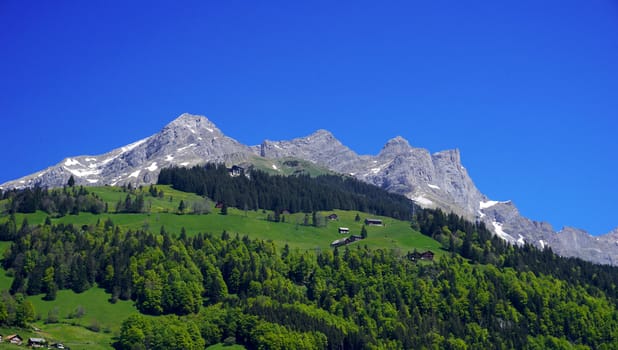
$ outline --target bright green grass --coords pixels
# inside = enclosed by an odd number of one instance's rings
[[[138,312],[131,301],[124,301],[120,300],[114,304],[109,302],[110,295],[100,288],[92,288],[82,293],[75,293],[69,290],[62,290],[57,292],[56,300],[52,301],[46,301],[42,299],[43,295],[31,296],[27,298],[33,303],[36,313],[42,320],[36,324],[40,328],[45,328],[44,322],[47,318],[50,311],[57,307],[59,323],[67,323],[85,327],[91,327],[94,323],[98,325],[102,332],[110,332],[114,333],[119,331],[121,322],[129,316]],[[69,314],[74,312],[79,306],[83,307],[85,314],[80,318],[69,318]]]
[[[301,225],[306,214],[300,213],[285,216],[285,222],[276,223],[267,221],[268,212],[260,210],[256,211],[245,211],[229,208],[228,215],[219,215],[220,210],[212,208],[212,213],[207,215],[177,214],[177,209],[181,199],[188,203],[204,199],[196,195],[175,190],[168,186],[157,185],[156,189],[162,189],[165,194],[163,198],[153,197],[147,192],[148,187],[143,188],[145,199],[151,209],[151,213],[135,214],[113,214],[117,201],[123,201],[127,194],[120,188],[107,186],[87,188],[109,204],[110,212],[97,215],[82,212],[78,215],[68,215],[61,218],[52,219],[52,223],[59,223],[79,225],[91,225],[99,221],[103,222],[109,218],[123,229],[146,229],[153,232],[159,232],[162,226],[169,232],[177,234],[184,228],[189,236],[199,233],[210,233],[218,235],[225,230],[232,235],[247,236],[258,239],[271,240],[281,247],[287,244],[292,248],[305,250],[318,249],[329,249],[331,242],[344,236],[338,234],[338,227],[342,226],[350,228],[352,234],[359,234],[364,220],[369,215],[353,211],[344,211],[338,210],[319,213],[325,216],[335,212],[340,218],[336,221],[331,221],[321,228]],[[439,243],[412,230],[407,222],[379,216],[385,223],[383,227],[367,226],[368,236],[366,240],[352,244],[362,244],[374,248],[398,249],[403,253],[416,249],[420,251],[433,250],[439,258],[442,252]],[[30,224],[43,223],[47,215],[41,212],[31,214],[17,214],[18,224],[26,216]],[[362,220],[358,223],[354,219],[357,213],[361,216]],[[0,283],[7,283],[7,279],[0,276]]]
[[[151,196],[148,190],[150,186],[145,186],[141,189],[136,189],[133,194],[143,194],[146,205],[150,207],[151,212],[176,212],[182,199],[189,208],[189,203],[196,201],[203,200],[203,198],[195,194],[178,191],[167,185],[155,185],[157,191],[162,190],[165,195],[161,198]],[[88,190],[96,195],[108,204],[109,212],[115,211],[118,201],[124,201],[128,193],[124,191],[119,187],[104,186],[106,187],[89,187]]]
[[[91,349],[102,350],[113,349],[112,345],[112,334],[100,332],[93,332],[80,326],[75,326],[67,324],[48,324],[40,327],[41,331],[37,332],[37,337],[45,338],[50,344],[58,342],[72,349],[78,350],[85,349]]]

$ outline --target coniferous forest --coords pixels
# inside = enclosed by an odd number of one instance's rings
[[[227,206],[242,209],[265,209],[277,212],[288,211],[292,213],[303,212],[323,211],[335,209],[354,210],[406,220],[410,220],[412,211],[412,202],[404,196],[387,192],[375,186],[367,184],[353,178],[334,175],[324,175],[313,177],[307,175],[289,176],[271,175],[259,170],[252,171],[246,176],[230,176],[227,168],[220,164],[207,164],[206,166],[189,168],[175,167],[162,169],[158,179],[158,184],[168,184],[179,190],[206,196],[214,201],[223,203]]]
[[[79,293],[95,286],[106,288],[112,300],[133,300],[142,314],[124,320],[114,346],[119,349],[200,349],[215,343],[236,343],[254,349],[618,349],[617,268],[556,256],[550,249],[540,250],[528,245],[513,246],[492,235],[484,226],[438,210],[411,210],[411,203],[398,199],[388,205],[368,204],[365,209],[405,218],[414,229],[440,242],[446,254],[436,261],[415,261],[412,252],[367,247],[362,241],[343,247],[325,250],[300,250],[227,232],[205,232],[190,236],[183,232],[126,230],[108,220],[89,225],[51,224],[0,226],[14,243],[4,256],[3,267],[14,274],[13,284],[0,307],[0,325],[27,324],[33,316],[22,296],[42,293],[52,301],[58,290],[71,289]],[[232,206],[307,211],[336,208],[344,203],[355,209],[369,197],[379,203],[390,195],[376,188],[355,190],[356,184],[341,178],[275,178],[261,173],[232,178],[217,165],[206,169],[170,170],[159,180],[181,187],[191,182],[214,201],[226,201]],[[338,199],[321,201],[320,186]],[[296,180],[300,191],[307,184],[305,195],[295,193]],[[255,181],[268,190],[261,194]],[[208,171],[224,173],[210,177]]]

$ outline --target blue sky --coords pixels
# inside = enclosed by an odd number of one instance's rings
[[[227,135],[247,144],[305,136],[320,128],[326,129],[359,154],[377,154],[387,140],[401,134],[414,146],[436,151],[459,147],[463,162],[480,190],[494,200],[512,199],[526,217],[552,223],[557,230],[565,225],[587,229],[594,234],[603,234],[618,226],[618,138],[618,2],[610,0],[572,1],[403,1],[399,2],[267,1],[145,1],[31,1],[1,0],[0,5],[0,96],[2,165],[0,183],[38,171],[73,155],[99,154],[153,134],[183,112],[206,115]]]

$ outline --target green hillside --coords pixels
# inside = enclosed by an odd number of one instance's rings
[[[260,174],[262,189],[245,179],[233,182],[223,168],[212,168],[222,182],[200,187],[201,169],[166,174],[179,184],[214,193],[218,203],[162,185],[142,188],[69,188],[45,192],[38,189],[3,194],[0,206],[7,208],[0,218],[2,263],[0,317],[1,334],[16,333],[62,342],[74,348],[117,349],[200,349],[209,348],[286,349],[467,349],[488,348],[511,349],[618,349],[618,269],[556,256],[550,249],[540,250],[528,245],[512,246],[495,236],[484,226],[438,210],[403,212],[406,202],[402,198],[337,177],[321,177],[318,182],[304,176],[292,180]],[[288,213],[280,203],[300,207],[328,207],[331,202],[351,207],[371,207],[373,214],[351,209]],[[245,210],[226,206],[223,197],[240,204],[245,198],[279,210]],[[331,242],[353,234],[367,237],[344,246],[331,248]],[[431,250],[437,258],[420,262],[418,252]],[[395,217],[410,217],[409,221],[374,214],[383,211]],[[379,227],[364,223],[368,218],[381,220]],[[340,235],[339,228],[350,230]]]
[[[226,215],[221,215],[221,210],[215,207],[213,202],[208,202],[207,214],[192,214],[190,209],[181,215],[178,208],[182,200],[188,208],[195,202],[204,202],[203,198],[194,194],[178,191],[169,186],[156,185],[157,196],[150,195],[149,188],[129,189],[116,187],[91,187],[86,190],[106,202],[108,213],[93,214],[88,212],[52,218],[42,210],[27,214],[15,213],[16,226],[20,227],[26,219],[29,225],[43,225],[48,217],[53,225],[73,225],[77,227],[103,225],[109,220],[122,230],[145,230],[158,233],[162,228],[177,236],[183,229],[189,237],[201,233],[211,233],[219,235],[225,230],[231,235],[246,236],[250,238],[271,241],[282,250],[286,245],[292,249],[312,253],[322,250],[331,250],[331,242],[346,236],[338,233],[339,226],[350,228],[350,234],[360,234],[364,219],[368,217],[383,219],[384,226],[367,226],[367,239],[351,244],[392,250],[401,255],[416,249],[420,251],[433,250],[439,258],[443,253],[438,242],[411,229],[409,222],[352,211],[337,210],[315,213],[323,218],[321,226],[316,227],[306,223],[312,221],[312,214],[306,213],[284,214],[280,223],[267,220],[275,213],[264,210],[243,210],[229,208]],[[113,338],[119,334],[121,321],[138,312],[131,301],[119,301],[113,304],[109,302],[111,295],[100,288],[93,288],[81,293],[65,290],[58,291],[55,301],[45,301],[42,294],[27,297],[34,307],[37,321],[31,325],[41,330],[36,332],[28,329],[6,329],[5,333],[16,332],[25,337],[43,337],[51,341],[60,342],[74,349],[88,348],[109,349]],[[118,204],[126,199],[128,195],[132,197],[144,195],[147,210],[143,213],[120,213],[115,211]],[[0,273],[0,289],[5,290],[10,288],[13,278],[3,269]],[[0,252],[4,253],[12,243],[0,241]],[[5,213],[0,218],[0,224],[10,221],[10,216]],[[328,220],[324,218],[332,213],[337,215],[337,220]],[[8,201],[0,201],[0,207],[6,206]],[[233,348],[220,344],[220,348]],[[78,311],[83,314],[76,318]]]
[[[270,240],[282,247],[287,244],[292,248],[306,249],[328,249],[332,241],[344,237],[337,232],[339,227],[350,227],[350,234],[360,234],[364,219],[370,217],[383,219],[385,226],[367,226],[368,238],[360,243],[376,248],[398,249],[405,253],[412,250],[434,250],[439,256],[441,252],[439,243],[411,229],[409,222],[353,211],[336,210],[317,213],[324,217],[334,213],[338,215],[338,220],[325,220],[326,224],[322,228],[304,224],[306,213],[284,214],[284,222],[270,222],[266,218],[275,214],[271,211],[260,210],[252,211],[245,211],[229,207],[227,215],[220,215],[220,209],[214,208],[214,203],[210,202],[209,207],[210,214],[193,215],[187,209],[187,214],[179,215],[177,210],[182,200],[189,208],[192,203],[205,200],[197,195],[174,190],[170,186],[156,185],[156,189],[164,192],[163,198],[148,196],[148,188],[137,189],[131,192],[133,196],[143,194],[149,209],[147,213],[116,213],[112,211],[119,201],[123,201],[130,192],[117,187],[93,187],[87,189],[106,202],[111,212],[99,214],[83,213],[76,215],[68,215],[58,218],[51,218],[52,224],[92,225],[110,220],[124,230],[131,229],[143,229],[154,232],[159,232],[162,225],[168,232],[179,234],[184,227],[188,235],[194,235],[198,233],[220,233],[224,230],[231,234],[247,235],[251,238]],[[30,225],[44,224],[47,215],[43,211],[30,214],[15,214],[18,227],[26,217]],[[362,218],[358,222],[354,220],[357,214]],[[0,223],[9,219],[5,214]]]

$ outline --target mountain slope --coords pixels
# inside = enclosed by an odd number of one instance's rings
[[[461,156],[459,150],[448,150],[431,154],[426,149],[413,147],[403,138],[398,136],[388,141],[377,156],[359,155],[344,145],[329,131],[319,130],[309,136],[281,141],[266,140],[257,146],[247,146],[225,135],[207,118],[185,113],[167,125],[157,134],[99,156],[82,156],[67,158],[60,163],[42,171],[2,185],[0,189],[36,186],[60,187],[67,183],[70,176],[74,177],[77,185],[118,185],[130,183],[136,185],[156,182],[160,168],[174,165],[188,166],[210,162],[223,162],[227,164],[254,165],[278,171],[282,163],[290,159],[301,159],[335,172],[350,175],[393,192],[405,195],[422,206],[452,211],[471,220],[483,221],[498,235],[512,244],[530,243],[542,248],[549,245],[556,252],[565,256],[575,256],[598,263],[611,264],[618,262],[618,230],[604,236],[594,237],[583,231],[569,228],[557,232],[547,223],[533,221],[521,216],[514,203],[492,201],[479,191],[461,163]]]

